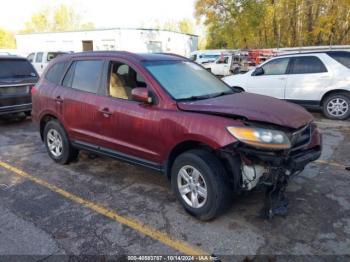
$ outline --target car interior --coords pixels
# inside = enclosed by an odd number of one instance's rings
[[[145,87],[146,89],[146,84],[140,75],[133,69],[127,65],[122,63],[118,63],[112,62],[110,66],[109,95],[112,97],[129,100],[132,100],[131,95],[131,89],[138,87]]]

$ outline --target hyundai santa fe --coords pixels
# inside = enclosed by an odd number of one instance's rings
[[[245,91],[270,96],[299,104],[307,108],[316,109],[322,109],[324,114],[327,118],[341,120],[347,119],[350,115],[350,52],[344,51],[329,51],[325,52],[314,52],[283,55],[273,58],[244,74],[228,76],[223,78],[223,81],[230,85]]]
[[[288,202],[284,192],[290,178],[302,171],[307,164],[319,158],[321,151],[321,136],[310,114],[300,106],[269,97],[241,92],[230,87],[200,66],[183,57],[167,54],[138,54],[121,52],[87,52],[58,57],[49,65],[39,82],[32,91],[33,101],[33,119],[37,125],[50,157],[57,163],[66,164],[77,158],[79,149],[111,157],[158,171],[167,176],[178,199],[189,213],[202,220],[209,220],[221,213],[230,201],[230,195],[251,190],[258,186],[264,186],[266,190],[266,201],[262,213],[270,217],[276,214],[285,214]]]

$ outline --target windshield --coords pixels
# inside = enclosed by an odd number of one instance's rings
[[[16,77],[14,78],[25,77],[36,77],[37,75],[34,69],[30,63],[26,60],[22,59],[3,59],[1,60],[0,61],[0,78],[11,78]]]
[[[233,90],[202,67],[194,63],[185,61],[152,61],[144,64],[148,70],[171,96],[176,100],[208,98],[234,92]]]

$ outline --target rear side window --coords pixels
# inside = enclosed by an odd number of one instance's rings
[[[290,74],[303,74],[320,73],[327,72],[327,70],[325,66],[319,58],[315,56],[304,56],[300,57],[294,57],[292,61],[292,65]]]
[[[42,62],[43,54],[44,53],[40,52],[36,54],[36,57],[35,62],[37,63],[41,63]]]
[[[62,62],[55,64],[49,68],[45,76],[45,79],[54,84],[59,85],[66,66],[66,63]]]
[[[348,52],[344,52],[345,51],[341,52],[327,53],[329,56],[346,67],[350,69],[350,53]]]
[[[74,62],[67,73],[63,82],[63,85],[66,86],[71,87],[75,89],[93,93],[97,93],[98,87],[99,89],[100,78],[102,71],[104,61],[100,60],[90,60],[88,61],[78,61]]]
[[[33,67],[30,63],[30,62],[24,59],[3,59],[1,60],[0,61],[0,78],[13,78],[32,77],[36,77],[37,75]]]

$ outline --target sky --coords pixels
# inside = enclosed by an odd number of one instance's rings
[[[195,0],[0,0],[1,15],[0,16],[0,28],[12,31],[23,29],[24,23],[30,19],[32,14],[46,7],[52,7],[64,4],[72,6],[81,17],[84,22],[92,22],[96,28],[125,27],[151,27],[155,25],[157,20],[161,24],[167,21],[177,21],[186,18],[191,19],[195,24],[194,13],[194,4]]]

